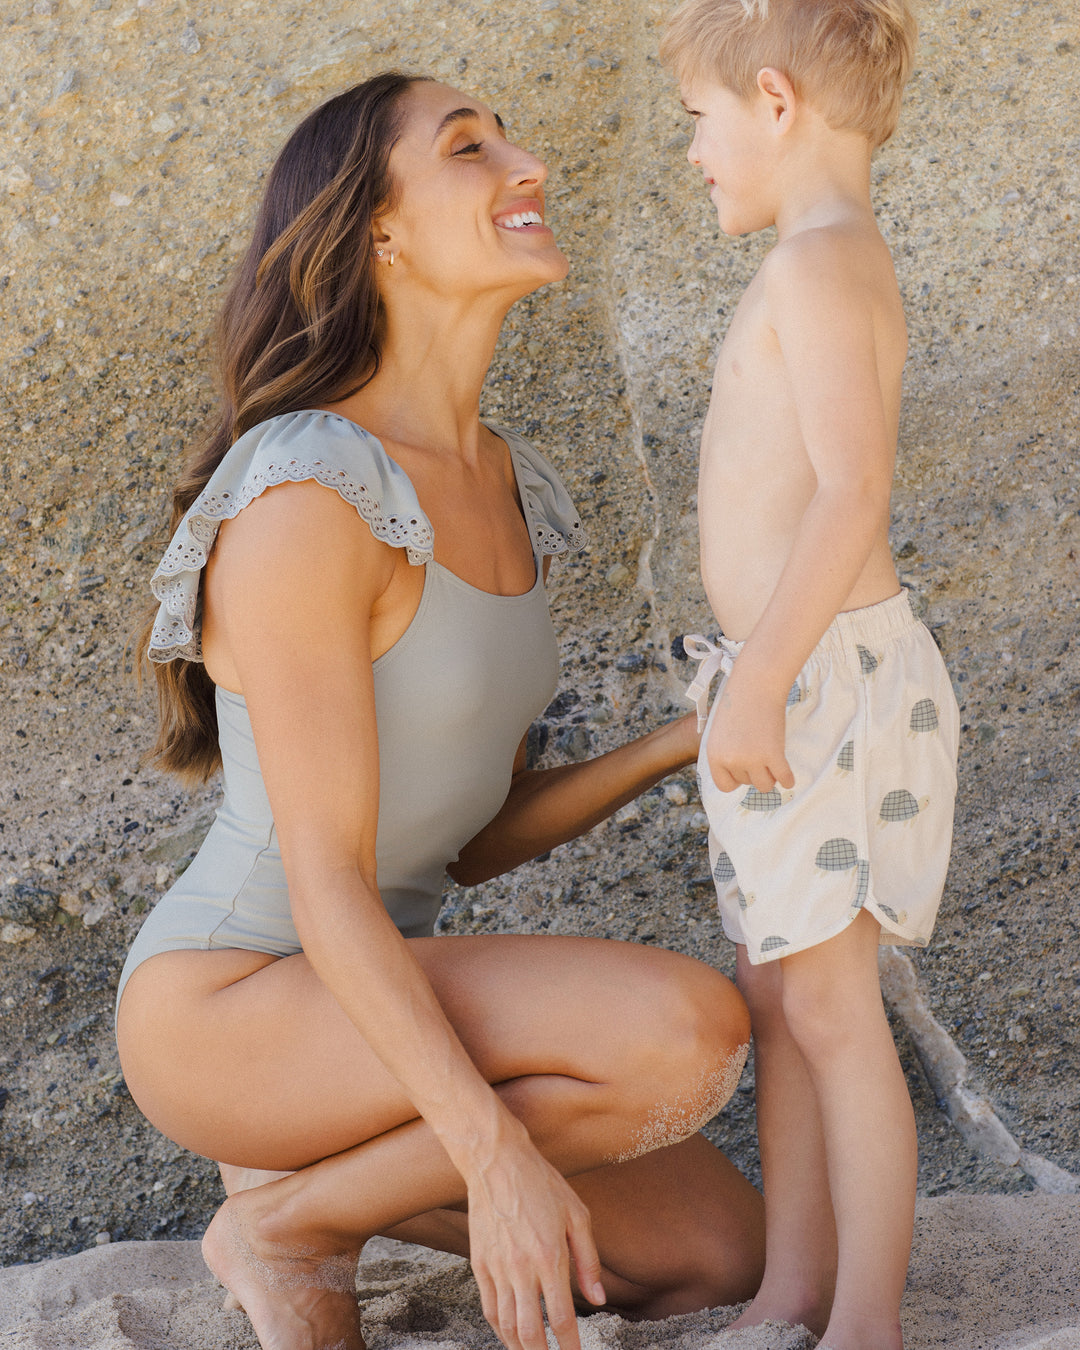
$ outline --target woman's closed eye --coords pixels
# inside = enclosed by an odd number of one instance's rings
[[[452,152],[453,156],[472,154],[477,153],[483,149],[483,142],[476,142],[465,146]]]

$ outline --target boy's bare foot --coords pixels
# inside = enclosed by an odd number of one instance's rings
[[[309,1246],[288,1246],[255,1236],[256,1226],[250,1205],[237,1198],[227,1200],[213,1219],[202,1241],[202,1252],[207,1265],[247,1313],[263,1350],[365,1350],[355,1292],[355,1273],[359,1252],[320,1252]]]

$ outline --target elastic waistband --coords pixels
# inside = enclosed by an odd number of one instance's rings
[[[900,636],[920,624],[912,609],[909,590],[903,589],[896,595],[873,605],[839,613],[824,634],[812,655],[851,653],[854,647],[878,644]]]
[[[897,595],[871,606],[839,613],[818,643],[808,660],[834,659],[855,660],[860,668],[863,664],[860,648],[869,648],[903,635],[920,624],[912,609],[909,591],[901,590]],[[699,663],[695,677],[684,696],[697,706],[698,732],[703,731],[706,723],[709,686],[718,673],[727,677],[744,645],[722,636],[715,642],[697,634],[684,635],[683,642],[687,656]]]

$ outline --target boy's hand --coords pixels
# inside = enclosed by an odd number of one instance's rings
[[[759,791],[766,792],[778,785],[784,788],[793,788],[795,779],[784,753],[786,694],[778,697],[770,691],[750,687],[736,678],[738,666],[722,687],[709,731],[707,753],[712,780],[720,791],[729,792],[741,785],[751,785]]]

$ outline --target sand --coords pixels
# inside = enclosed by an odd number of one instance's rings
[[[955,1196],[920,1201],[904,1316],[907,1350],[946,1346],[953,1350],[1080,1350],[1080,1197],[1034,1196]],[[244,1314],[221,1311],[222,1291],[207,1273],[195,1242],[133,1242],[101,1246],[70,1257],[0,1270],[0,1344],[7,1350],[258,1350]],[[365,1307],[365,1330],[371,1350],[477,1350],[498,1345],[484,1321],[466,1262],[379,1238],[366,1246],[356,1282]],[[615,1316],[599,1315],[581,1320],[582,1350],[710,1350],[809,1350],[816,1342],[805,1330],[775,1324],[737,1333],[723,1331],[738,1310],[723,1309],[648,1323],[628,1323]]]

